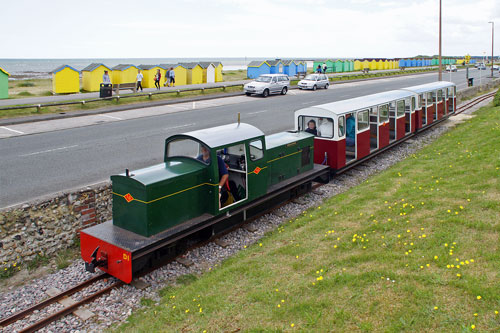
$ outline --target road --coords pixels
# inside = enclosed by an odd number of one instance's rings
[[[331,86],[330,89],[313,92],[295,90],[284,96],[272,96],[266,99],[258,97],[234,97],[231,104],[223,99],[215,99],[200,107],[171,110],[166,106],[156,107],[149,111],[136,111],[136,117],[114,113],[108,114],[111,118],[92,119],[85,117],[78,117],[42,125],[37,123],[25,124],[26,128],[2,130],[8,137],[0,139],[0,208],[37,198],[57,192],[80,187],[108,180],[110,175],[124,172],[125,168],[135,169],[159,163],[163,160],[164,142],[165,138],[173,134],[236,122],[239,111],[242,121],[256,126],[268,134],[293,128],[293,112],[299,108],[425,83],[436,81],[437,73],[421,75],[351,83]],[[465,71],[450,74],[451,79],[458,84],[458,90],[465,88]],[[479,83],[478,70],[471,70],[470,75],[475,78],[475,84]],[[446,73],[442,78],[447,81],[450,76]],[[486,75],[482,72],[484,81]]]

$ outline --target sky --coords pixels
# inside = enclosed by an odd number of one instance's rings
[[[313,58],[336,57],[342,58],[403,57],[422,55],[438,54],[438,32],[439,0],[381,0],[277,0],[273,1],[259,0],[122,0],[118,1],[100,0],[77,1],[73,0],[0,0],[2,16],[0,23],[0,58],[133,58],[222,57]],[[496,23],[495,55],[500,54],[500,0],[442,0],[443,16],[443,55],[462,56],[466,54],[476,55],[491,54],[491,20]]]

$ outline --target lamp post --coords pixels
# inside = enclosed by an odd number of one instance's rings
[[[494,23],[493,21],[489,21],[491,22],[487,22],[492,24],[492,48],[491,65],[491,76],[493,79],[493,74],[494,56]]]
[[[439,3],[439,71],[438,80],[441,81],[442,79],[442,55],[441,50],[442,52],[441,45],[441,7],[442,9],[441,3],[442,1],[440,0]]]

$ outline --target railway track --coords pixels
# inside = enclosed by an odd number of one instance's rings
[[[107,273],[102,273],[82,282],[81,283],[58,294],[1,320],[0,321],[0,328],[4,328],[34,313],[34,311],[45,308],[88,287],[97,282],[110,277]],[[81,306],[90,302],[118,287],[124,284],[122,281],[117,281],[111,284],[56,312],[20,330],[19,332],[34,332],[46,326],[52,322],[75,311]],[[199,247],[236,229],[241,227],[245,224],[287,204],[295,199],[295,197],[264,211],[243,223],[195,245],[186,250],[188,251],[194,248]],[[457,108],[455,115],[459,114],[467,110],[489,98],[494,97],[495,91],[477,97]],[[378,155],[379,154],[375,154],[349,165],[345,169],[339,170],[338,175],[352,169]],[[319,183],[313,183],[311,190],[315,190],[324,184]],[[154,267],[140,275],[144,275],[160,267]],[[163,264],[175,261],[180,255],[179,255]],[[385,149],[379,152],[385,152]]]

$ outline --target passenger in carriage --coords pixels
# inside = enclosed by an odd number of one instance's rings
[[[347,114],[346,117],[346,145],[349,146],[354,146],[355,144],[355,122],[354,118],[351,114]]]
[[[229,177],[229,173],[225,163],[220,156],[217,156],[217,160],[219,177],[219,195],[221,207],[223,207],[228,198],[227,187],[226,183],[227,183]],[[201,154],[196,158],[199,160],[207,164],[210,164],[210,151],[207,147],[202,145],[201,148]]]
[[[315,120],[311,119],[308,123],[308,128],[304,131],[316,136],[318,135],[316,127],[316,123]]]
[[[318,135],[322,137],[332,137],[333,135],[333,122],[323,118],[319,118],[319,124],[318,131]]]

